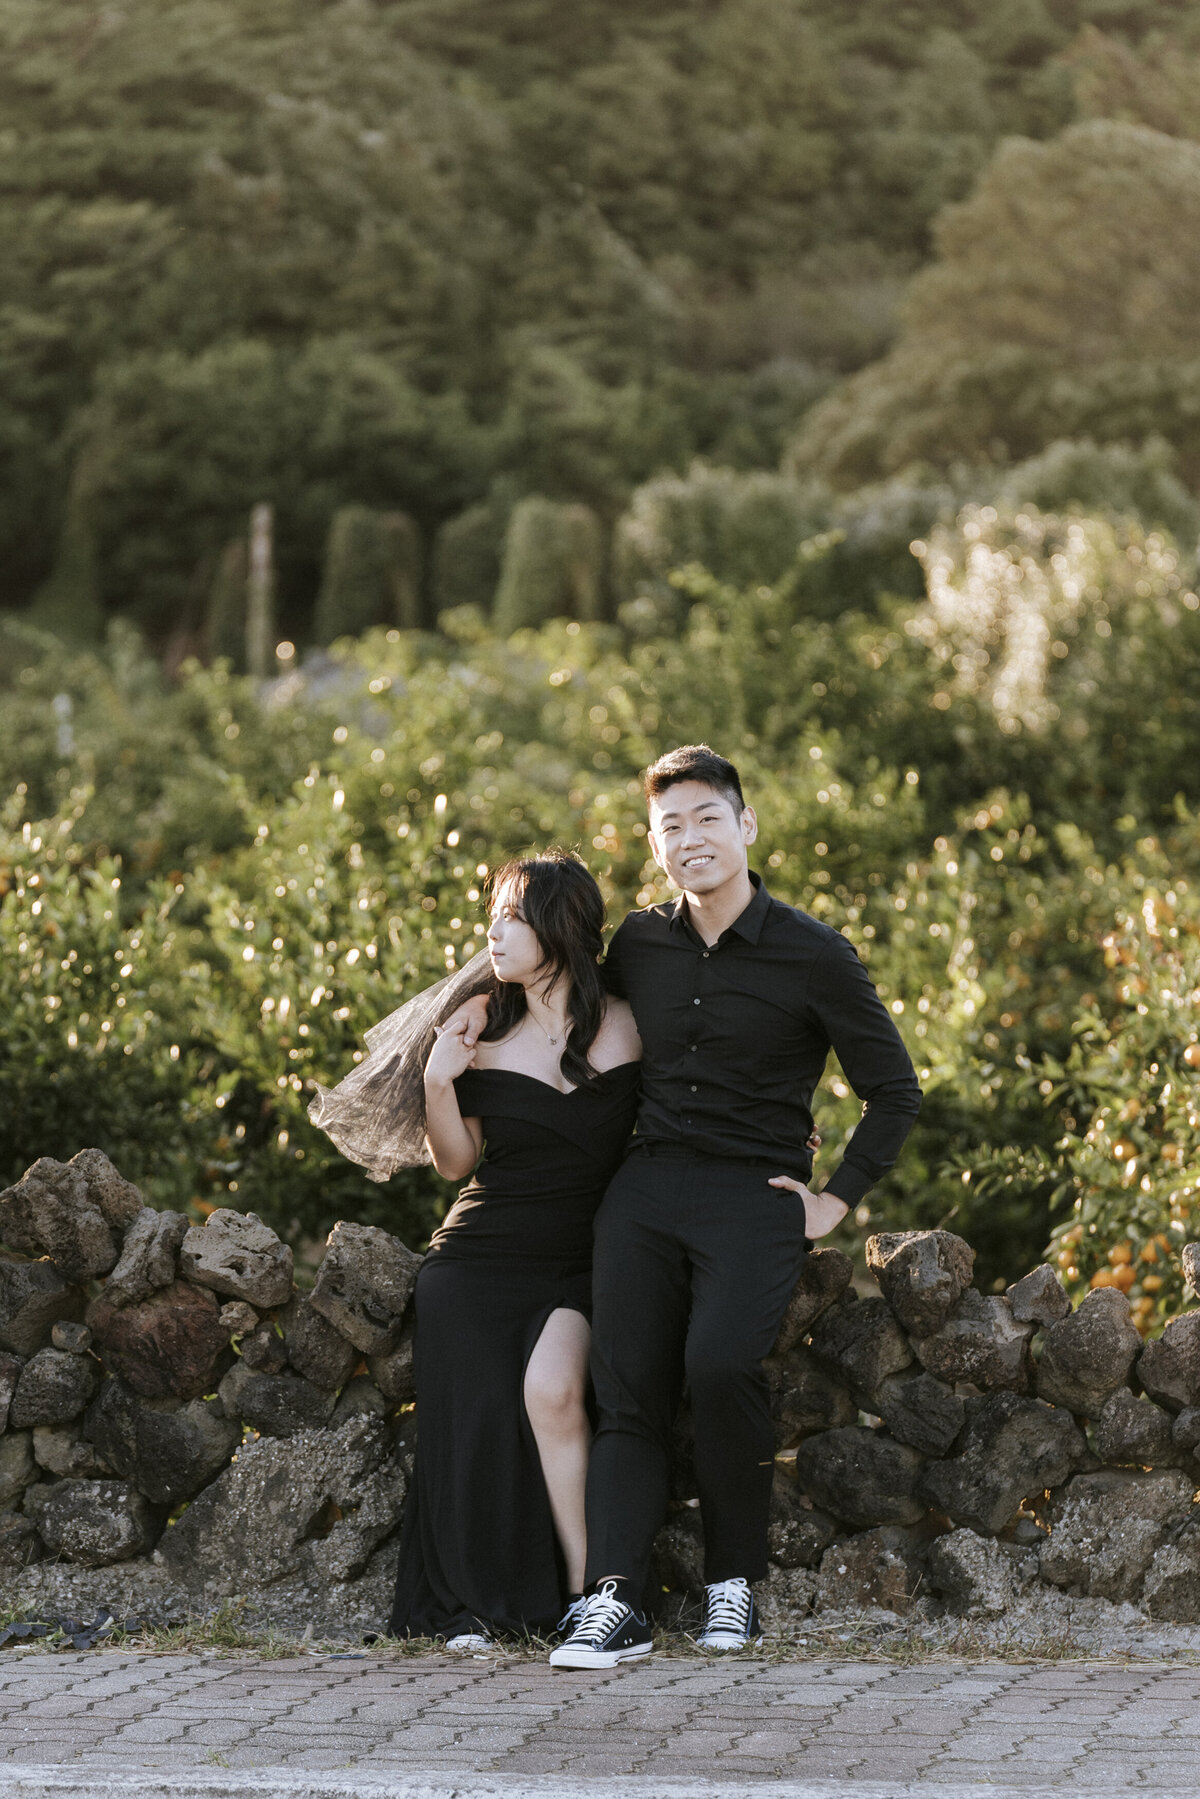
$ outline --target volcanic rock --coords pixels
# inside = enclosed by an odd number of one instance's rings
[[[231,1355],[227,1333],[221,1325],[218,1304],[211,1293],[178,1280],[144,1300],[118,1308],[106,1291],[88,1307],[87,1319],[103,1362],[144,1398],[196,1398],[213,1391]]]
[[[965,1400],[927,1371],[915,1376],[897,1375],[882,1382],[877,1395],[878,1414],[894,1437],[929,1456],[945,1457],[966,1420]]]
[[[772,1353],[776,1356],[784,1355],[794,1348],[809,1331],[817,1318],[831,1306],[850,1285],[854,1270],[852,1259],[839,1249],[830,1247],[813,1250],[805,1256],[799,1277],[788,1304]]]
[[[1129,1385],[1130,1372],[1143,1344],[1130,1318],[1129,1302],[1123,1293],[1111,1287],[1090,1291],[1073,1314],[1047,1329],[1038,1369],[1037,1390],[1040,1397],[1084,1417],[1097,1418],[1112,1393]]]
[[[980,1534],[991,1535],[1003,1528],[1017,1511],[1022,1501],[1062,1482],[1087,1457],[1087,1443],[1069,1412],[1005,1391],[967,1400],[967,1417],[955,1456],[928,1463],[917,1488],[924,1501]]]
[[[1135,1471],[1121,1469],[1074,1477],[1062,1493],[1054,1495],[1047,1509],[1052,1534],[1041,1550],[1040,1567],[1043,1580],[1086,1596],[1118,1602],[1137,1600],[1152,1559],[1173,1528],[1185,1522],[1193,1508],[1193,1481],[1181,1471]]]
[[[221,1307],[220,1318],[222,1326],[233,1337],[242,1337],[257,1330],[260,1323],[259,1314],[247,1302],[239,1300],[231,1300]]]
[[[763,1363],[770,1387],[771,1407],[777,1449],[782,1448],[816,1431],[856,1424],[859,1409],[843,1382],[802,1343],[785,1355],[774,1354]]]
[[[1172,1412],[1200,1406],[1200,1311],[1194,1311],[1169,1321],[1159,1338],[1146,1343],[1137,1364],[1137,1376],[1146,1394]]]
[[[288,1439],[262,1437],[246,1445],[232,1464],[198,1495],[163,1537],[158,1554],[177,1580],[216,1593],[258,1588],[297,1573],[318,1581],[349,1578],[364,1566],[371,1552],[399,1523],[405,1482],[391,1451],[386,1427],[376,1418],[354,1418],[339,1430],[304,1431]]]
[[[48,1255],[63,1276],[70,1281],[84,1281],[112,1269],[118,1254],[117,1239],[96,1202],[91,1197],[83,1170],[45,1156],[33,1164],[17,1183],[0,1194],[0,1238],[13,1249],[30,1256]]]
[[[405,1325],[396,1347],[390,1353],[368,1357],[368,1369],[371,1377],[385,1397],[393,1406],[407,1403],[415,1398],[414,1337],[411,1321]]]
[[[87,1326],[81,1323],[64,1320],[60,1320],[51,1327],[51,1345],[54,1349],[77,1355],[85,1355],[91,1350],[92,1336]]]
[[[1014,1557],[992,1538],[984,1537],[969,1529],[960,1528],[938,1538],[928,1547],[927,1566],[930,1586],[952,1612],[960,1616],[997,1617],[1005,1611],[1015,1598],[1019,1585]]]
[[[917,1340],[916,1354],[927,1371],[947,1383],[968,1382],[984,1390],[1027,1391],[1030,1373],[1030,1343],[1035,1326],[1015,1322],[1007,1299],[999,1295],[985,1296],[970,1287],[963,1292],[938,1330]]]
[[[144,1201],[138,1188],[122,1176],[106,1154],[97,1148],[85,1148],[72,1157],[67,1166],[83,1176],[89,1198],[119,1238],[143,1207]]]
[[[131,1482],[153,1502],[173,1509],[192,1497],[228,1464],[242,1440],[242,1428],[236,1419],[226,1418],[217,1402],[194,1399],[184,1404],[171,1399],[145,1402],[120,1378],[109,1378],[90,1408],[83,1426],[85,1436],[114,1473]]]
[[[1186,1454],[1194,1453],[1200,1444],[1200,1407],[1189,1407],[1176,1414],[1172,1421],[1172,1440],[1176,1447]]]
[[[1011,1305],[1013,1318],[1019,1323],[1031,1323],[1046,1327],[1068,1316],[1072,1310],[1071,1301],[1056,1272],[1049,1264],[1043,1264],[1007,1288],[1005,1296]]]
[[[32,1441],[30,1432],[7,1431],[0,1439],[0,1508],[12,1503],[38,1478],[32,1451]]]
[[[698,1508],[693,1506],[673,1510],[655,1536],[652,1553],[652,1580],[656,1592],[664,1589],[698,1598],[704,1592],[704,1546],[702,1525]]]
[[[763,1627],[774,1639],[782,1639],[801,1628],[812,1609],[817,1583],[817,1575],[811,1571],[797,1568],[789,1569],[769,1566],[767,1579],[758,1585],[756,1592],[757,1605]]]
[[[817,1610],[882,1608],[903,1615],[910,1610],[924,1579],[924,1550],[915,1532],[886,1525],[834,1543],[821,1558],[815,1598]]]
[[[0,1570],[7,1572],[17,1571],[42,1558],[43,1547],[35,1525],[32,1520],[14,1512],[0,1513]]]
[[[247,1302],[262,1310],[285,1304],[291,1296],[293,1279],[293,1252],[256,1215],[219,1207],[210,1214],[204,1226],[189,1229],[183,1240],[180,1253],[181,1273],[195,1284]]]
[[[925,1509],[915,1495],[923,1460],[914,1449],[896,1442],[883,1431],[859,1425],[822,1432],[806,1439],[797,1450],[796,1473],[799,1487],[813,1498],[817,1505],[852,1526],[862,1530],[877,1524],[909,1524],[917,1522]]]
[[[106,1566],[146,1554],[152,1549],[161,1529],[161,1518],[146,1498],[127,1483],[117,1480],[64,1480],[40,1490],[33,1515],[45,1547],[65,1560],[91,1567]],[[27,1494],[26,1512],[34,1502]]]
[[[944,1230],[879,1234],[869,1238],[866,1247],[867,1263],[892,1311],[910,1335],[919,1338],[939,1330],[971,1280],[975,1253],[964,1240]]]
[[[1186,1285],[1195,1297],[1200,1298],[1200,1243],[1193,1242],[1184,1246],[1181,1255],[1182,1267]]]
[[[1155,1551],[1143,1583],[1142,1602],[1151,1619],[1184,1624],[1200,1624],[1200,1522],[1189,1521],[1174,1539],[1165,1542]]]
[[[359,1375],[352,1378],[343,1389],[332,1412],[331,1427],[336,1429],[352,1417],[363,1415],[385,1417],[389,1410],[389,1403],[370,1375]]]
[[[114,1469],[98,1455],[93,1445],[78,1436],[76,1424],[44,1425],[35,1427],[32,1434],[34,1458],[40,1468],[59,1477],[82,1479],[96,1478],[114,1473]]]
[[[810,1338],[813,1355],[842,1376],[859,1408],[875,1413],[877,1393],[884,1379],[912,1364],[912,1352],[885,1299],[856,1300],[846,1295],[818,1319]]]
[[[773,1481],[768,1531],[768,1554],[771,1562],[781,1568],[816,1568],[824,1552],[837,1537],[839,1528],[834,1518],[814,1505],[809,1497],[800,1491],[795,1481],[777,1470]]]
[[[401,1241],[378,1227],[342,1222],[334,1226],[311,1295],[311,1305],[363,1354],[371,1355],[389,1352],[397,1343],[422,1258],[406,1248]]]
[[[287,1352],[282,1336],[270,1325],[264,1325],[241,1339],[241,1358],[243,1365],[259,1373],[278,1374],[287,1366]]]
[[[11,1403],[24,1362],[22,1358],[9,1352],[0,1351],[0,1435],[6,1430]]]
[[[1120,1389],[1107,1401],[1096,1423],[1095,1451],[1102,1462],[1112,1465],[1133,1465],[1162,1468],[1178,1466],[1184,1458],[1184,1452],[1172,1436],[1172,1415],[1149,1400],[1138,1398],[1126,1389]]]
[[[296,1295],[280,1315],[289,1362],[296,1371],[319,1387],[336,1390],[343,1386],[360,1360],[360,1351],[315,1308],[308,1297]],[[411,1337],[408,1355],[411,1363]]]
[[[291,1437],[302,1431],[311,1431],[328,1423],[334,1408],[334,1395],[295,1374],[276,1375],[257,1373],[239,1361],[224,1378],[217,1391],[227,1416],[239,1418],[261,1433],[275,1437]]]
[[[23,1355],[30,1355],[41,1346],[53,1323],[60,1319],[78,1319],[83,1311],[84,1297],[78,1288],[67,1283],[50,1260],[25,1261],[0,1255],[0,1346]]]
[[[143,1207],[127,1227],[120,1256],[106,1283],[106,1296],[112,1304],[136,1303],[174,1282],[178,1271],[178,1253],[189,1226],[187,1218],[182,1214]]]
[[[93,1358],[46,1347],[33,1355],[21,1371],[10,1409],[10,1422],[18,1429],[41,1425],[56,1425],[69,1422],[83,1411],[99,1385],[100,1369]]]

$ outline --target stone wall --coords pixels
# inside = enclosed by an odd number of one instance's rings
[[[410,1301],[420,1258],[382,1229],[342,1222],[332,1231],[311,1292],[296,1290],[290,1250],[253,1215],[218,1209],[203,1226],[149,1208],[100,1151],[86,1150],[66,1164],[43,1158],[0,1198],[0,1569],[11,1593],[27,1602],[203,1611],[227,1595],[247,1595],[252,1615],[291,1627],[378,1629],[386,1612],[414,1433]],[[1144,1345],[1116,1288],[1092,1291],[1075,1310],[1051,1268],[1042,1266],[999,1296],[972,1288],[973,1250],[950,1232],[874,1236],[867,1255],[880,1295],[858,1296],[849,1257],[830,1247],[809,1256],[768,1366],[780,1462],[774,1486],[766,1615],[791,1626],[808,1613],[859,1611],[999,1617],[1035,1592],[1138,1605],[1149,1618],[1200,1623],[1200,1310],[1185,1314]],[[680,1601],[701,1583],[700,1532],[685,1410],[673,1446],[673,1511],[656,1544],[659,1585]],[[1200,1273],[1200,1247],[1183,1252],[1189,1279]]]

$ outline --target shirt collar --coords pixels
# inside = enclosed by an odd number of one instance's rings
[[[736,933],[750,944],[757,944],[772,902],[771,897],[760,876],[751,870],[748,875],[755,891],[751,900],[740,915],[733,921],[728,930]],[[675,929],[692,928],[686,894],[681,893],[675,902],[669,918],[669,927]]]

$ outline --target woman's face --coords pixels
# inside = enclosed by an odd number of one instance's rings
[[[541,945],[533,929],[524,918],[523,896],[515,885],[510,885],[494,895],[487,936],[488,948],[494,972],[500,980],[528,985],[535,981],[544,971]]]

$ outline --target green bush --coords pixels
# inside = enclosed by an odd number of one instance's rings
[[[998,507],[1015,512],[1022,504],[1032,504],[1045,513],[1100,513],[1116,521],[1138,520],[1144,527],[1167,531],[1180,545],[1193,549],[1200,526],[1200,504],[1179,478],[1175,453],[1165,439],[1155,436],[1136,446],[1123,443],[1098,444],[1090,439],[1057,441],[1035,456],[1003,473],[993,497]]]
[[[537,626],[556,616],[595,621],[604,616],[606,575],[604,531],[598,516],[587,506],[552,501],[539,496],[530,496],[517,503],[509,520],[493,614],[495,631],[505,636],[522,627]]]
[[[790,568],[802,543],[830,523],[830,499],[821,489],[782,475],[714,468],[696,462],[686,476],[660,475],[636,490],[616,529],[614,555],[617,590],[623,601],[660,593],[675,569],[698,564],[720,580],[735,585],[775,582]]]
[[[431,571],[432,599],[435,616],[462,605],[471,605],[490,613],[499,580],[507,519],[503,509],[495,503],[479,503],[448,520],[438,531],[434,542]]]
[[[88,1130],[135,1163],[156,1197],[249,1206],[303,1244],[342,1216],[370,1217],[421,1242],[445,1205],[447,1189],[422,1170],[374,1188],[307,1124],[308,1092],[351,1068],[366,1027],[480,945],[482,874],[510,855],[555,841],[580,849],[618,915],[665,892],[648,850],[639,772],[658,750],[706,736],[736,758],[761,821],[754,861],[775,891],[846,932],[858,946],[921,1067],[927,1103],[899,1166],[843,1230],[847,1242],[874,1229],[949,1223],[977,1244],[982,1283],[1007,1282],[1040,1257],[1065,1180],[1093,1181],[1083,1146],[1096,1105],[1060,1093],[1080,1017],[1116,1028],[1124,1005],[1106,1000],[1105,937],[1156,888],[1165,905],[1200,880],[1200,847],[1175,794],[1191,795],[1197,617],[1181,560],[1166,539],[1128,522],[973,507],[923,540],[931,596],[833,620],[804,612],[804,568],[839,546],[832,534],[778,583],[736,587],[695,570],[665,586],[683,605],[673,634],[632,639],[610,625],[563,618],[504,637],[471,607],[444,614],[445,636],[380,629],[340,643],[333,661],[272,688],[190,665],[171,688],[128,632],[74,655],[26,628],[14,635],[1,699],[0,784],[13,792],[2,915],[10,1051],[3,1063],[0,1151],[9,1169]],[[835,1067],[820,1092],[821,1170],[832,1166],[860,1108]],[[1120,1105],[1148,1102],[1132,1071],[1155,1047],[1132,1036],[1117,1076]],[[1022,621],[1046,654],[1010,673]],[[37,862],[65,843],[45,877]]]
[[[1179,850],[1193,870],[1198,831],[1190,820],[1170,856],[1153,840],[1144,840],[1120,880],[1119,902],[1093,936],[1094,989],[1077,997],[1069,1052],[1019,1062],[1000,1077],[1044,1111],[1046,1126],[1037,1145],[975,1146],[962,1151],[963,1181],[972,1183],[980,1204],[1027,1211],[1031,1193],[1050,1200],[1056,1224],[1047,1252],[1076,1299],[1089,1289],[1113,1286],[1129,1295],[1135,1321],[1144,1334],[1160,1326],[1188,1302],[1179,1252],[1197,1233],[1200,1216],[1200,928],[1194,882],[1180,873]]]
[[[326,547],[323,577],[311,629],[315,641],[324,646],[343,636],[358,635],[377,624],[415,630],[423,623],[421,549],[420,536],[413,520],[401,512],[380,512],[361,505],[340,508],[333,516]]]

